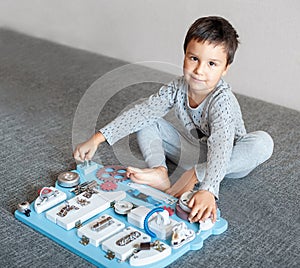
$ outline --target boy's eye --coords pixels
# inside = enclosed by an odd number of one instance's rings
[[[189,58],[193,61],[198,61],[198,58],[194,56],[192,56]]]
[[[209,62],[209,66],[214,67],[212,66],[216,66],[215,62],[211,61]]]

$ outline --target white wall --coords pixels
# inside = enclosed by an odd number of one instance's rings
[[[236,59],[227,77],[236,92],[295,109],[300,110],[300,88],[298,80],[300,73],[300,54],[299,50],[300,36],[300,1],[296,0],[179,0],[110,0],[30,0],[26,1],[8,0],[0,0],[0,27],[8,27],[35,36],[40,37],[71,46],[80,48],[132,62],[151,61],[161,61],[181,66],[183,57],[182,45],[186,31],[193,21],[203,15],[220,15],[225,17],[233,24],[239,33],[242,44],[237,52]]]

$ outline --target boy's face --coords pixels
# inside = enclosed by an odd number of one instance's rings
[[[215,87],[221,78],[221,77],[225,75],[228,69],[227,60],[227,55],[224,50],[223,46],[219,45],[209,44],[207,41],[203,42],[199,42],[193,38],[188,44],[186,50],[184,61],[184,76],[189,85],[189,89],[192,93],[201,95],[210,93]]]

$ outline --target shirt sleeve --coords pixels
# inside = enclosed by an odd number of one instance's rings
[[[132,108],[124,112],[104,127],[99,130],[105,137],[108,143],[112,145],[117,141],[122,138],[132,133],[136,132],[145,127],[154,123],[158,119],[162,117],[167,114],[169,110],[173,107],[177,90],[177,86],[173,81],[167,85],[163,86],[159,89],[158,93],[152,95],[147,99],[141,103],[136,105]]]
[[[230,98],[227,94],[219,94],[212,102],[209,109],[209,117],[210,135],[207,140],[207,149],[208,147],[206,167],[204,178],[200,185],[200,190],[207,190],[214,194],[218,199],[220,183],[225,176],[226,172],[233,148],[235,132],[235,127],[233,115],[233,109]],[[196,165],[196,173],[200,172],[201,165]]]

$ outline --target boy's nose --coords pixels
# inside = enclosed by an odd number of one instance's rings
[[[204,74],[204,67],[205,67],[203,63],[199,63],[194,70],[194,73],[199,75]]]

